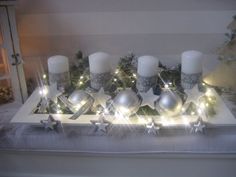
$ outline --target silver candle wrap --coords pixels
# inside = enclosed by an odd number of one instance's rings
[[[188,74],[181,72],[181,84],[184,90],[185,89],[191,89],[195,86],[193,85],[199,84],[197,83],[201,80],[202,76],[202,72],[193,74]]]
[[[145,77],[138,74],[137,78],[136,87],[139,92],[147,92],[150,88],[154,88],[155,87],[157,83],[157,78],[159,77],[155,76]]]
[[[90,84],[92,88],[96,90],[100,90],[102,87],[106,90],[108,88],[110,79],[111,79],[111,74],[110,72],[102,73],[94,73],[90,72]]]
[[[50,73],[49,71],[49,81],[50,85],[52,85],[56,83],[57,85],[57,89],[61,91],[63,91],[70,86],[70,74],[69,72],[59,73]]]

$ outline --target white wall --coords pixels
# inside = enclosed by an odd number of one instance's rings
[[[116,56],[124,55],[131,51],[138,55],[148,54],[158,56],[164,63],[171,64],[176,64],[180,59],[180,55],[182,51],[192,49],[199,50],[208,55],[206,65],[208,70],[214,68],[217,63],[216,54],[217,48],[221,46],[225,40],[224,33],[227,32],[226,26],[231,22],[232,16],[236,14],[236,0],[230,0],[144,0],[62,0],[19,0],[17,6],[17,15],[18,27],[23,55],[28,64],[36,63],[40,57],[45,62],[47,56],[57,54],[63,54],[72,57],[79,48],[87,54],[101,50]]]

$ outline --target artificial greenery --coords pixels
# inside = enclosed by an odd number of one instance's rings
[[[123,57],[121,57],[114,75],[113,80],[113,84],[115,84],[117,88],[134,88],[136,83],[136,79],[137,75],[136,76],[137,68],[137,57],[132,53],[129,54]]]

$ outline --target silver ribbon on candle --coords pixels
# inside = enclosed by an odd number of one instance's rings
[[[102,73],[94,73],[90,72],[90,84],[92,88],[96,90],[100,90],[103,87],[106,91],[107,86],[108,88],[108,83],[111,78],[111,74],[110,72]]]
[[[202,73],[188,74],[182,72],[181,75],[181,85],[183,88],[184,89],[192,89],[194,86],[195,85],[200,81],[202,77]]]
[[[137,78],[136,87],[139,92],[147,92],[150,88],[154,88],[156,86],[157,82],[157,78],[158,78],[157,76],[145,77],[138,74]]]
[[[50,85],[54,84],[55,82],[57,85],[57,89],[63,92],[66,91],[64,90],[70,86],[70,74],[69,72],[65,72],[63,73],[49,73],[49,81]]]

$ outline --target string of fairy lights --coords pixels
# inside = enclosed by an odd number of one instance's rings
[[[156,90],[153,90],[153,94],[154,93],[160,94],[162,90],[168,90],[171,94],[177,91],[183,101],[181,109],[181,115],[187,115],[193,116],[206,117],[214,115],[215,111],[216,99],[212,91],[208,85],[203,82],[200,84],[205,92],[200,92],[196,89],[189,93],[187,93],[180,89],[180,68],[179,66],[174,69],[169,69],[163,66],[159,72],[158,77],[159,77]],[[128,55],[128,56],[121,58],[120,62],[117,68],[114,72],[110,83],[116,91],[113,94],[117,95],[121,91],[127,88],[131,88],[135,89],[136,80],[137,78],[136,69],[132,61],[136,59],[134,55]],[[51,86],[47,86],[48,78],[45,73],[42,78],[44,84],[40,87],[39,93],[41,96],[41,100],[39,105],[42,107],[43,99],[45,103],[43,111],[36,110],[35,113],[60,114],[74,114],[67,107],[65,104],[58,99],[54,103],[53,100],[59,95],[55,94],[48,99],[47,100],[47,95],[51,92],[55,92],[55,90],[51,90]],[[89,82],[89,74],[88,69],[83,68],[83,73],[81,70],[77,76],[78,72],[73,71],[79,68],[74,66],[71,76],[72,86],[74,89],[81,90],[88,88]],[[127,121],[129,117],[122,115],[120,112],[112,110],[112,103],[110,103],[105,107],[98,106],[92,109],[88,114],[102,115],[103,118],[107,115],[112,114],[116,117],[121,117]],[[154,114],[159,115],[163,126],[173,125],[176,123],[173,121],[167,122],[166,115],[162,115],[158,110]],[[147,127],[151,127],[156,130],[160,128],[154,126],[156,125],[154,120],[150,118],[146,120]],[[147,116],[151,112],[153,116],[153,112],[148,106],[143,107],[139,107]],[[191,123],[183,116],[182,119],[185,125],[189,125]],[[194,95],[198,95],[195,99],[187,100]],[[140,117],[138,110],[133,116]],[[102,119],[95,123],[100,125],[102,120],[104,123],[104,119]],[[107,102],[113,102],[112,98],[111,100],[107,100]],[[65,92],[64,95],[68,95],[70,94]]]

